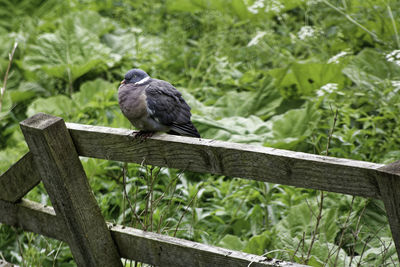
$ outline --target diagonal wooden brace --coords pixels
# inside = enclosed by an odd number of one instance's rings
[[[32,153],[28,152],[17,162],[8,169],[4,174],[0,176],[0,188],[4,188],[0,192],[0,200],[8,201],[14,203],[18,201],[27,193],[41,181],[40,176],[37,170],[34,165],[33,160]]]
[[[78,266],[122,266],[120,256],[92,192],[77,152],[64,122],[61,118],[40,113],[21,122],[21,128],[33,157],[35,165],[38,170],[55,210],[57,217],[63,221],[66,226],[68,243]]]
[[[376,177],[379,187],[381,197],[384,203],[393,238],[399,259],[400,259],[400,161],[397,161],[378,169]]]

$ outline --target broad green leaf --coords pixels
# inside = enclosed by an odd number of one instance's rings
[[[266,231],[259,235],[256,235],[250,238],[243,250],[244,252],[253,254],[260,255],[264,254],[266,249],[268,245],[271,241],[270,232]]]
[[[324,211],[323,216],[321,220],[321,224],[320,239],[322,241],[331,242],[329,243],[334,243],[337,236],[340,230],[337,224],[338,214],[337,209],[333,208],[328,209]]]
[[[18,102],[23,101],[29,99],[33,99],[36,95],[35,91],[31,90],[26,90],[22,91],[18,90],[12,90],[11,92],[10,90],[11,97],[13,101],[14,102]]]
[[[175,1],[169,0],[167,1],[167,5],[170,10],[177,11],[194,12],[202,10],[204,8],[203,3],[206,1],[200,0],[195,1],[193,0],[179,0]]]
[[[32,116],[40,112],[46,113],[50,115],[64,117],[64,119],[73,117],[78,108],[73,101],[69,98],[63,95],[58,96],[50,97],[46,99],[42,98],[39,98],[35,100],[29,105],[26,113],[28,117]]]
[[[375,88],[377,84],[382,84],[386,80],[400,80],[400,67],[395,64],[388,62],[383,54],[371,49],[367,48],[360,52],[349,64],[345,69],[344,67],[343,73],[351,79],[358,86],[373,89]]]
[[[232,0],[231,4],[231,8],[234,12],[235,13],[242,19],[246,19],[250,17],[251,16],[247,9],[247,7],[245,4],[244,0]]]
[[[175,11],[195,12],[205,10],[217,10],[224,13],[231,13],[237,15],[241,20],[252,18],[271,18],[283,12],[297,7],[301,5],[302,1],[295,0],[285,1],[259,1],[237,0],[228,1],[220,0],[181,0],[175,1],[169,0],[167,5],[170,10]]]
[[[292,207],[287,216],[277,223],[276,228],[279,232],[284,232],[288,234],[292,237],[294,237],[297,235],[302,235],[303,232],[310,233],[313,228],[313,218],[312,214],[316,212],[316,208],[313,204],[311,207],[314,210],[311,210],[307,203],[303,203]]]
[[[28,152],[28,149],[24,142],[19,142],[18,145],[10,146],[3,150],[0,150],[0,175],[4,172],[19,160],[24,154],[24,153]]]
[[[271,125],[272,134],[269,138],[264,145],[268,146],[272,146],[277,148],[281,148],[292,149],[306,138],[311,135],[314,130],[318,124],[321,116],[318,111],[313,105],[309,103],[305,108],[299,109],[293,109],[281,115],[275,116],[268,121],[268,125]]]
[[[304,63],[296,62],[287,67],[274,69],[269,72],[275,79],[275,85],[287,95],[307,96],[312,95],[314,91],[326,84],[330,83],[334,83],[338,84],[339,88],[343,87],[345,80],[345,76],[342,74],[343,64],[334,64],[314,63],[315,62]]]
[[[239,219],[236,219],[232,226],[233,233],[235,236],[239,236],[239,237],[244,235],[248,232],[250,228],[250,222],[242,218]]]
[[[379,246],[373,247],[370,245],[368,249],[364,252],[364,260],[367,259],[373,260],[376,259],[380,262],[384,262],[384,260],[397,257],[396,256],[396,250],[395,246],[391,245],[393,241],[391,237],[382,237],[380,240],[381,244],[383,243],[387,250],[383,256],[382,253],[382,248],[377,247]]]
[[[111,33],[105,34],[101,39],[111,50],[113,57],[125,57],[131,59],[139,57],[149,57],[153,60],[158,57],[162,57],[159,52],[162,48],[162,39],[157,36],[148,36],[140,33],[140,29],[134,28],[127,29],[117,29]]]
[[[240,116],[247,117],[251,115],[255,115],[265,119],[270,117],[275,114],[275,110],[281,103],[283,99],[279,92],[273,84],[271,79],[267,78],[263,87],[254,91],[241,92],[231,91],[228,92],[223,96],[217,100],[213,106],[215,108],[214,117]]]
[[[229,117],[218,120],[213,120],[212,118],[193,115],[193,121],[205,138],[210,138],[219,140],[223,140],[242,143],[262,144],[263,141],[269,133],[267,126],[264,121],[259,118],[255,116],[250,116],[247,118],[235,116],[236,117]]]
[[[116,100],[117,90],[118,86],[101,79],[95,79],[97,80],[87,82],[81,85],[80,91],[72,95],[72,99],[78,107],[82,109],[86,107],[102,108],[106,108],[108,106],[117,104]]]
[[[316,219],[313,215],[318,213],[318,206],[314,204],[301,203],[301,204],[294,206],[290,211],[288,215],[284,218],[276,225],[276,229],[281,232],[285,232],[290,233],[290,236],[300,238],[302,237],[303,232],[307,235],[311,235],[311,233],[315,227]],[[322,218],[320,222],[319,231],[319,238],[317,238],[323,242],[329,242],[334,243],[340,230],[337,224],[337,213],[334,207],[327,209],[325,208],[323,211]]]
[[[306,203],[304,202],[291,208],[288,215],[280,221],[278,223],[273,229],[277,231],[277,235],[283,237],[272,244],[276,247],[284,247],[293,251],[297,251],[298,255],[307,253],[308,250],[311,243],[312,234],[315,229],[316,219],[315,217],[318,212],[318,206],[316,202],[312,203]],[[329,260],[330,264],[334,263],[336,254],[335,252],[334,256],[330,255],[330,251],[337,251],[339,248],[339,256],[338,261],[339,265],[342,265],[347,256],[344,250],[337,247],[334,243],[337,239],[337,235],[340,230],[334,219],[336,211],[330,211],[330,209],[335,209],[335,207],[330,208],[324,208],[318,230],[318,234],[311,251],[314,258],[309,264],[313,266],[323,266],[323,263]],[[299,247],[303,238],[303,232],[305,239],[305,244]],[[299,249],[305,249],[300,251]],[[302,261],[298,258],[300,262]]]
[[[315,267],[321,267],[325,266],[324,262],[323,262],[313,255],[312,255],[309,260],[308,259],[307,265]]]
[[[183,91],[185,98],[194,110],[193,120],[204,138],[209,138],[228,141],[244,143],[262,144],[279,148],[293,149],[312,133],[318,123],[321,116],[313,105],[309,104],[304,108],[289,111],[283,114],[272,117],[269,121],[265,122],[260,117],[252,115],[245,117],[241,117],[248,115],[246,109],[257,108],[263,112],[267,110],[271,112],[281,103],[282,99],[270,87],[266,87],[273,91],[268,91],[261,97],[256,94],[248,98],[250,102],[241,103],[242,98],[236,97],[241,93],[232,93],[216,103],[216,107],[209,107],[196,100],[184,90]],[[267,99],[271,96],[272,102],[271,107],[262,107],[263,100]],[[228,116],[229,110],[234,114],[238,112],[242,116]],[[225,109],[223,103],[230,106],[230,108]],[[196,114],[197,110],[202,111],[204,114]],[[219,119],[220,115],[223,118]]]
[[[244,242],[240,240],[240,238],[236,236],[228,234],[227,234],[219,241],[218,246],[220,246],[229,249],[241,251],[244,247]]]
[[[36,23],[38,18],[56,19],[62,9],[65,13],[65,9],[67,6],[67,2],[64,1],[62,2],[55,0],[42,1],[40,0],[22,0],[18,1],[4,0],[0,0],[0,17],[2,18],[0,21],[0,26],[8,29],[11,31],[18,31],[22,26],[24,30],[30,33],[35,30]]]
[[[29,71],[34,72],[38,70],[42,70],[51,76],[59,78],[72,83],[78,78],[90,71],[94,69],[100,71],[108,66],[112,66],[116,61],[110,56],[110,49],[101,43],[98,35],[91,30],[87,25],[106,24],[97,13],[78,12],[68,15],[61,19],[60,26],[55,33],[46,33],[39,36],[35,45],[30,46],[29,56],[24,58],[24,62],[22,66]],[[108,28],[104,26],[98,26],[94,29],[101,34]]]
[[[19,102],[24,101],[29,99],[33,99],[36,97],[34,96],[42,95],[46,94],[46,90],[39,84],[35,82],[21,82],[17,90],[10,90],[10,94],[13,102]]]
[[[169,0],[167,2],[168,9],[172,11],[176,11],[193,12],[205,10],[217,10],[223,13],[229,13],[237,15],[241,19],[245,19],[250,17],[250,13],[249,13],[243,0],[233,0],[231,1],[217,0]]]
[[[110,19],[105,17],[100,16],[99,13],[91,11],[86,11],[84,12],[79,12],[73,13],[69,16],[74,19],[74,24],[78,26],[78,30],[79,28],[87,30],[99,37],[111,31],[114,27],[114,25]],[[61,19],[61,23],[65,23],[65,19]]]

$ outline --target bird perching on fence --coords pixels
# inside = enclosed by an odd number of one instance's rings
[[[143,137],[150,137],[155,132],[160,131],[172,134],[194,137],[200,137],[200,134],[191,121],[191,109],[182,97],[181,93],[173,86],[169,83],[165,81],[151,78],[145,71],[138,69],[131,69],[126,74],[118,90],[118,101],[122,112],[127,119],[140,131],[136,136]]]

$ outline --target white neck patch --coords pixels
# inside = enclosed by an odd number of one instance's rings
[[[145,77],[145,78],[135,83],[136,85],[145,83],[147,81],[151,78],[149,77]]]

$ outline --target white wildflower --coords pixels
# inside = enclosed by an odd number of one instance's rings
[[[280,1],[274,0],[270,0],[272,1],[268,1],[267,6],[266,4],[265,12],[280,13],[284,6]]]
[[[248,11],[254,14],[256,14],[260,11],[258,10],[264,8],[265,4],[264,5],[264,0],[256,0],[249,8],[248,6]]]
[[[257,44],[258,44],[259,40],[267,34],[267,32],[265,31],[258,31],[255,37],[253,37],[251,41],[248,43],[247,47],[253,46]]]
[[[390,90],[387,94],[387,98],[393,98],[397,96],[399,94],[400,90],[400,81],[398,80],[394,80],[390,81],[390,82],[393,88],[393,90]]]
[[[332,63],[337,64],[339,63],[339,59],[349,54],[348,52],[344,51],[341,52],[332,57],[328,60],[328,64]]]
[[[338,84],[334,83],[329,83],[324,85],[317,91],[317,95],[318,97],[323,96],[327,94],[331,94],[332,93],[338,89]]]
[[[392,62],[400,66],[400,50],[395,50],[390,53],[386,55],[386,59],[388,62]]]
[[[391,84],[394,88],[394,92],[396,93],[400,91],[400,81],[391,81]]]
[[[308,0],[306,4],[309,6],[316,5],[320,2],[322,1],[320,0]]]
[[[280,20],[284,19],[282,20],[288,20],[289,19],[289,15],[286,13],[282,13],[279,17],[278,15],[278,19]]]
[[[314,28],[310,26],[303,26],[297,34],[299,39],[304,40],[305,40],[314,36],[316,32]]]
[[[142,33],[143,30],[140,28],[136,27],[132,27],[128,30],[131,30],[129,31],[135,34],[138,34]]]

